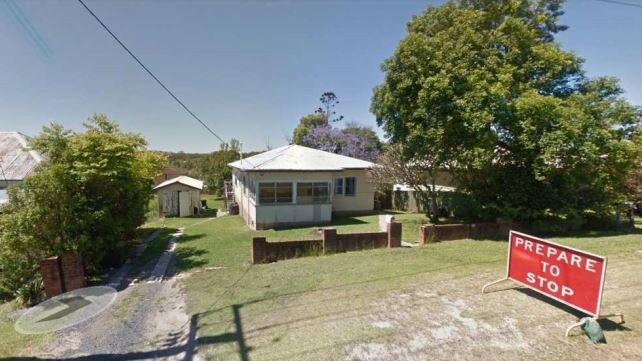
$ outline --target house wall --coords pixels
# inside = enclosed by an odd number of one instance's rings
[[[331,222],[333,213],[363,213],[372,211],[374,207],[374,187],[365,170],[349,170],[337,172],[306,172],[300,171],[260,172],[245,172],[233,168],[233,188],[236,201],[239,205],[239,211],[249,227],[255,229],[262,229],[282,226],[312,224],[322,224]],[[259,182],[293,182],[293,204],[275,204],[263,205],[257,204]],[[324,204],[296,204],[296,182],[326,182],[330,184],[330,203]],[[335,179],[340,177],[356,177],[356,192],[355,196],[334,195]]]
[[[178,183],[174,183],[160,189],[157,192],[159,200],[159,206],[160,210],[165,216],[172,217],[179,216],[179,209],[178,192],[189,192],[190,205],[188,213],[189,216],[195,215],[194,208],[200,209],[200,190]]]
[[[333,198],[332,202],[333,208],[333,212],[341,214],[358,213],[362,213],[372,211],[374,208],[374,194],[375,192],[374,185],[366,170],[346,170],[341,172],[337,172],[333,174],[332,187]],[[354,196],[342,195],[338,195],[334,194],[334,180],[341,177],[356,177],[356,193]]]
[[[4,189],[10,187],[8,186],[16,185],[22,183],[22,180],[0,180],[0,189]]]

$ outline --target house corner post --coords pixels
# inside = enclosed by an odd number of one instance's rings
[[[388,248],[399,247],[401,246],[402,232],[402,224],[398,222],[391,222],[387,224],[388,242]]]

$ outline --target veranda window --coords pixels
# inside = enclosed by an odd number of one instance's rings
[[[329,183],[325,182],[311,182],[309,183],[297,183],[297,204],[307,204],[328,203],[330,202],[329,191]]]
[[[259,183],[259,204],[289,203],[292,203],[293,197],[292,193],[293,191],[293,187],[292,183],[278,182],[273,183]]]

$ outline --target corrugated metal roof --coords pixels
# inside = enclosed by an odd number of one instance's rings
[[[27,176],[42,159],[36,151],[28,149],[28,137],[18,132],[0,132],[0,179],[5,180],[22,180]]]
[[[347,169],[367,169],[372,168],[375,164],[370,162],[329,152],[297,145],[287,145],[241,160],[236,161],[228,164],[229,166],[243,170],[250,171],[337,171]]]
[[[165,181],[159,184],[152,189],[155,190],[162,188],[175,183],[179,183],[187,186],[201,190],[203,189],[203,181],[199,180],[186,176],[180,176]]]

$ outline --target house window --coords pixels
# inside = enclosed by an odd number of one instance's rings
[[[297,183],[297,204],[309,204],[328,203],[330,202],[329,191],[329,183],[325,182],[315,182],[313,183]]]
[[[352,196],[356,195],[356,177],[346,177],[345,180],[345,190],[344,194],[347,196]]]
[[[259,204],[287,203],[292,203],[293,196],[292,195],[293,188],[292,183],[259,183]]]
[[[335,179],[335,194],[338,195],[343,195],[344,189],[344,179],[342,178],[339,178]]]

